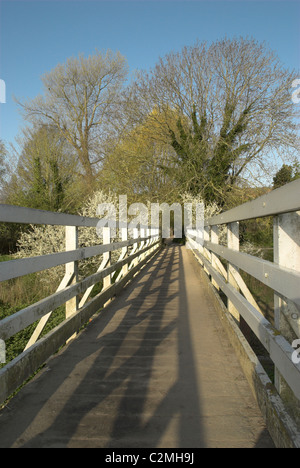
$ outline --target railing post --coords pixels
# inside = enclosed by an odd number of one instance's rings
[[[141,228],[140,231],[140,237],[142,238],[146,237],[146,230],[145,228]],[[141,241],[140,246],[140,248],[138,249],[142,250],[146,245],[146,241]],[[143,260],[147,254],[148,253],[144,253],[139,256],[139,262]]]
[[[155,249],[154,243],[159,239],[159,229],[154,227],[151,227],[150,231],[151,237],[152,235],[151,239],[150,244],[153,244],[151,249],[150,252],[152,253]]]
[[[104,227],[103,230],[103,245],[110,244],[111,238],[111,231],[109,227]],[[111,264],[111,252],[109,251],[110,252],[105,252],[103,255],[103,260],[104,268],[109,267]],[[103,279],[103,289],[105,289],[111,285],[111,275],[109,275],[104,278]]]
[[[78,247],[78,228],[75,226],[66,226],[66,238],[65,243],[66,247],[66,251],[76,250]],[[67,263],[65,267],[65,273],[66,277],[73,277],[73,281],[69,284],[76,284],[78,280],[78,263],[76,260],[75,262]],[[73,297],[73,298],[66,302],[65,311],[66,319],[75,313],[78,309],[79,303],[78,296]],[[76,337],[75,333],[68,341]]]
[[[133,245],[133,249],[132,253],[136,253],[138,251],[138,247],[139,229],[137,228],[133,228],[133,239],[136,239],[136,241]],[[136,266],[139,262],[139,258],[138,256],[132,261],[131,265],[132,267]]]
[[[219,244],[219,229],[218,225],[213,225],[211,228],[211,242],[217,244]],[[211,259],[212,267],[216,269],[217,271],[217,265],[216,263],[217,257],[213,252],[211,255]],[[220,289],[216,281],[212,280],[212,283],[214,287],[218,290]]]
[[[274,228],[273,232],[274,246],[274,263],[278,264],[281,266],[300,271],[300,211],[278,215],[274,217]],[[274,295],[274,314],[275,326],[288,341],[292,344],[293,340],[300,337],[300,311],[294,303],[275,294]],[[275,384],[278,391],[284,399],[290,399],[291,395],[287,384],[279,373],[275,368]],[[298,411],[300,415],[300,403],[298,399]]]
[[[206,241],[210,241],[210,232],[211,228],[210,226],[206,226],[205,225],[203,234],[204,242]],[[211,264],[211,252],[203,246],[203,251],[202,249],[203,254],[209,261]],[[204,270],[209,277],[211,276],[208,270],[207,270],[204,265]]]
[[[78,247],[78,228],[75,226],[66,226],[66,251],[76,250]],[[73,276],[73,281],[69,284],[75,284],[78,280],[78,263],[76,260],[75,262],[67,263],[65,267],[66,276],[70,277]],[[67,318],[78,310],[78,297],[76,296],[70,300],[66,302],[66,318]]]
[[[126,227],[122,227],[121,230],[122,241],[127,241],[128,239],[128,226]],[[128,268],[129,266],[127,262],[122,268],[122,276],[125,276],[128,272]],[[126,258],[126,257],[128,253],[128,246],[126,246],[122,248],[122,258]]]
[[[228,248],[239,251],[239,222],[234,222],[232,223],[228,223],[227,228],[227,244]],[[234,272],[238,272],[238,268],[237,268],[232,264],[228,261],[227,273],[227,277],[228,283],[236,287],[236,282],[233,276]],[[228,298],[228,310],[239,324],[240,322],[240,314]]]

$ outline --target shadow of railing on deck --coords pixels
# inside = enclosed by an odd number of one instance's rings
[[[43,445],[43,440],[53,440],[53,446],[67,446],[71,439],[84,432],[82,424],[95,424],[94,431],[96,444],[103,431],[103,447],[132,447],[136,446],[153,447],[158,446],[170,424],[176,419],[178,426],[178,447],[195,447],[195,440],[189,440],[191,422],[190,415],[193,414],[193,427],[198,447],[204,447],[205,443],[201,419],[201,413],[192,348],[188,349],[189,366],[182,360],[179,352],[177,358],[178,365],[177,377],[172,385],[170,382],[167,392],[163,394],[157,407],[148,409],[151,376],[154,370],[155,360],[159,348],[173,333],[177,333],[178,342],[191,343],[189,335],[190,331],[186,310],[187,304],[184,282],[181,277],[183,273],[181,251],[180,246],[172,246],[164,250],[163,255],[151,261],[139,278],[130,286],[125,289],[122,295],[122,305],[128,307],[123,318],[114,330],[99,337],[116,314],[116,303],[112,302],[62,354],[56,357],[55,374],[51,379],[51,360],[47,371],[36,380],[29,384],[28,389],[33,391],[38,380],[43,391],[41,400],[38,394],[36,404],[33,410],[25,412],[19,425],[14,432],[14,440],[6,441],[6,446],[11,446],[43,411],[43,407],[51,398],[56,406],[56,416],[42,431],[23,444],[23,448]],[[165,326],[164,318],[164,304],[177,299],[177,310]],[[79,380],[75,384],[76,389],[68,399],[64,401],[64,386],[75,377],[77,368]],[[126,343],[126,339],[136,326],[142,327],[140,343]],[[142,303],[145,296],[150,293],[156,297],[153,303],[140,311],[136,304]],[[108,405],[105,413],[94,417],[100,404],[102,409],[105,399]],[[170,279],[172,267],[177,261],[176,278]],[[133,287],[137,288],[137,295],[131,304],[130,297]],[[179,280],[180,291],[175,291],[169,286]],[[189,381],[189,397],[188,402],[185,393],[187,377]],[[120,349],[124,346],[125,356],[120,355]],[[117,393],[115,402],[110,398]],[[164,275],[159,278],[161,271]],[[88,339],[88,346],[84,345]]]

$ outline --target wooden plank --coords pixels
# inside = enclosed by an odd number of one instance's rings
[[[78,227],[74,226],[66,226],[65,230],[66,234],[66,251],[78,250]],[[79,299],[78,295],[74,295],[70,300],[66,302],[65,307],[65,313],[66,319],[73,315],[78,309],[79,303]],[[73,280],[72,280],[71,284],[76,285],[78,281],[78,261],[74,261],[65,265],[65,276],[73,276]],[[72,335],[71,339],[75,338],[76,335]]]
[[[12,205],[0,204],[0,222],[6,222],[26,224],[35,224],[39,225],[43,224],[48,225],[56,225],[84,227],[96,227],[100,219],[98,218],[91,218],[61,213],[57,213],[41,210],[16,206]]]
[[[94,227],[103,226],[118,228],[128,228],[128,224],[120,221],[111,221],[104,218],[98,218],[84,217],[84,216],[53,212],[5,204],[0,204],[0,222],[16,223],[25,224],[48,225],[75,226],[80,227]],[[141,227],[147,228],[148,226],[142,225]]]
[[[137,239],[128,239],[130,240],[108,244],[110,245],[94,245],[96,246],[85,247],[66,252],[66,251],[57,253],[34,257],[13,260],[5,262],[1,262],[0,267],[0,282],[45,270],[61,265],[89,258],[103,254],[107,252],[114,251],[126,246],[132,245],[136,243]],[[140,240],[144,240],[149,238],[138,239]]]
[[[229,248],[239,253],[239,223],[237,222],[227,224],[227,244]],[[228,261],[227,270],[227,279],[228,283],[232,285],[235,289],[240,290],[236,287],[235,274],[238,273],[238,269],[235,265]],[[228,310],[240,325],[240,316],[239,312],[231,301],[228,299],[227,306]]]
[[[218,244],[219,242],[219,228],[216,224],[216,226],[212,226],[210,230],[210,240],[215,243]],[[217,256],[212,253],[211,256],[211,263],[214,268],[217,268],[218,259]],[[219,288],[216,282],[212,281],[213,286],[217,289]]]
[[[104,227],[103,230],[103,244],[106,245],[110,245],[111,237],[111,229],[108,227]],[[106,275],[108,276],[103,277],[103,287],[104,289],[110,286],[112,282],[111,279],[111,274]],[[103,255],[103,261],[106,262],[107,267],[111,267],[111,254],[109,250],[108,252]]]
[[[51,316],[53,311],[50,311],[50,312],[42,317],[33,333],[26,346],[24,350],[25,351],[35,343],[38,339],[48,321]],[[65,274],[65,275],[59,286],[56,291],[57,292],[58,292],[66,288],[72,282],[73,278],[73,274],[69,275]]]

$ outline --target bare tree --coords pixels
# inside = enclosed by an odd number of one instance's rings
[[[158,110],[160,117],[164,115],[164,131],[165,137],[176,151],[176,171],[184,190],[202,194],[207,201],[216,201],[223,203],[226,196],[226,191],[239,181],[251,163],[261,163],[269,157],[271,151],[284,151],[286,155],[298,147],[296,127],[297,106],[292,102],[291,95],[292,83],[296,76],[295,72],[284,69],[277,56],[264,45],[256,41],[241,38],[221,40],[210,45],[198,42],[193,46],[183,48],[179,53],[171,53],[160,59],[157,65],[149,72],[141,72],[131,87],[129,95],[135,106],[134,110],[140,121],[143,113],[154,117],[158,114],[152,112],[153,108]],[[174,116],[170,120],[170,112]]]
[[[59,64],[51,71],[43,75],[42,80],[44,87],[44,95],[20,104],[27,119],[51,124],[58,128],[62,135],[75,149],[88,182],[92,185],[94,179],[93,166],[102,159],[101,145],[113,122],[119,101],[121,87],[127,74],[127,66],[125,58],[119,53],[114,53],[109,50],[105,53],[98,52],[94,55],[87,58],[81,55],[77,58],[69,58],[65,64]]]

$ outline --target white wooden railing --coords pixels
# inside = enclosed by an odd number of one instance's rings
[[[299,406],[300,398],[300,365],[295,358],[296,354],[294,344],[300,342],[300,291],[300,181],[299,179],[256,199],[206,220],[204,231],[204,241],[200,243],[196,241],[192,232],[187,232],[187,238],[188,244],[208,275],[216,289],[220,289],[227,297],[227,308],[236,322],[240,323],[240,316],[244,319],[266,349],[275,366],[275,385],[280,394],[283,394],[287,387],[292,391],[295,404]],[[239,221],[268,216],[274,216],[274,261],[270,262],[239,251]],[[240,274],[241,269],[274,290],[274,321],[273,325],[265,318]],[[227,246],[219,245],[219,226],[227,225]]]
[[[0,282],[49,269],[61,265],[65,265],[65,274],[56,292],[50,296],[17,312],[0,321],[0,343],[2,351],[7,340],[30,325],[39,320],[38,325],[23,352],[0,370],[0,404],[13,392],[64,344],[78,332],[82,326],[116,294],[121,290],[124,286],[160,248],[161,244],[159,229],[140,227],[129,230],[127,225],[118,225],[120,242],[111,242],[111,227],[103,227],[103,240],[101,244],[82,248],[78,248],[78,227],[98,228],[99,218],[90,218],[60,213],[55,213],[14,206],[0,205],[0,222],[65,226],[66,236],[66,251],[42,256],[13,260],[0,263]],[[78,262],[102,254],[102,261],[97,272],[79,281],[78,276]],[[39,338],[53,310],[65,304],[66,310],[66,317],[64,321],[46,335]],[[101,281],[103,285],[101,292],[91,299],[89,298],[94,286]],[[121,253],[117,261],[112,262],[111,253],[121,249]]]
[[[227,308],[237,324],[243,318],[267,350],[276,368],[275,385],[281,395],[288,389],[292,394],[296,405],[300,408],[300,363],[295,362],[293,342],[300,338],[300,179],[257,199],[206,220],[204,224],[204,241],[200,244],[191,233],[187,232],[187,242],[202,265],[216,289],[220,289],[227,297]],[[56,292],[50,296],[0,321],[0,352],[8,339],[35,322],[39,322],[24,351],[0,370],[0,404],[13,392],[65,343],[129,281],[159,249],[161,245],[159,229],[135,229],[131,237],[126,226],[118,226],[120,242],[111,242],[110,228],[103,228],[103,240],[101,244],[78,249],[78,227],[98,228],[99,219],[42,211],[0,204],[0,222],[66,226],[66,251],[37,257],[14,260],[0,263],[0,282],[49,269],[59,265],[65,265],[65,274]],[[274,261],[270,262],[239,251],[239,221],[267,216],[274,216]],[[264,316],[240,274],[241,269],[274,290],[274,324],[270,323]],[[78,281],[78,261],[101,255],[103,259],[96,273]],[[42,331],[53,310],[65,304],[67,316],[62,323],[45,335],[40,337]],[[227,246],[219,244],[219,226],[227,225]],[[103,283],[102,291],[90,300],[92,288],[99,282]],[[118,260],[113,263],[111,253],[117,250],[122,250]]]

